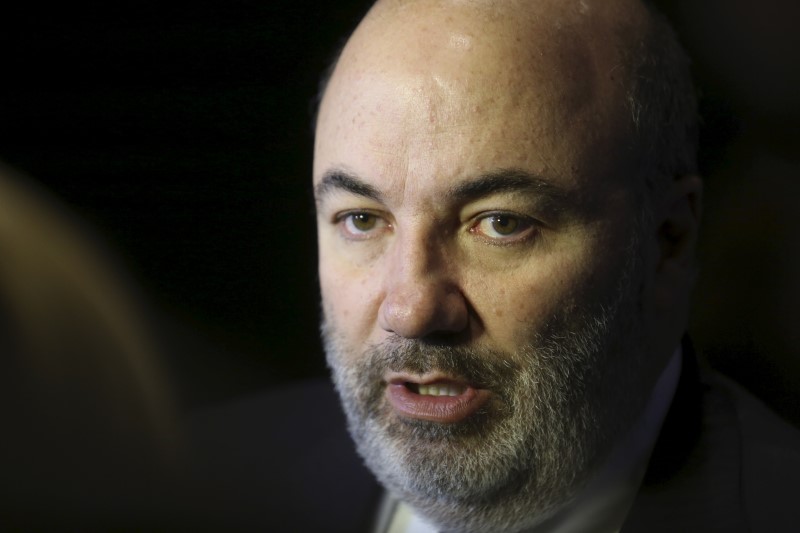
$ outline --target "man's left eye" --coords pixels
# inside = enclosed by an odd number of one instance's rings
[[[469,230],[473,233],[476,233],[487,238],[498,241],[512,241],[524,238],[533,230],[534,226],[533,222],[526,217],[507,213],[494,213],[483,217],[477,220],[476,224]]]

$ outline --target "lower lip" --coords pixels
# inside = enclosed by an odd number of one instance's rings
[[[440,396],[422,395],[415,393],[401,383],[390,383],[387,387],[386,394],[391,405],[400,416],[407,418],[442,423],[456,423],[464,420],[473,414],[488,401],[490,394],[487,390],[480,390],[469,387],[461,394],[457,396]]]

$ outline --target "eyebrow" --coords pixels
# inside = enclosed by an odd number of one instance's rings
[[[502,169],[481,175],[473,179],[460,183],[446,193],[449,197],[460,203],[464,203],[494,194],[505,193],[524,192],[533,193],[551,201],[563,202],[567,196],[565,191],[546,180],[529,172],[519,169]]]
[[[314,196],[317,204],[321,203],[326,197],[336,191],[348,192],[355,195],[360,196],[374,200],[378,202],[382,202],[382,196],[376,188],[368,184],[348,171],[341,169],[334,169],[326,172],[319,183],[314,188]]]
[[[548,181],[529,172],[519,169],[501,169],[480,175],[473,179],[458,184],[444,193],[445,197],[452,201],[459,203],[465,203],[494,194],[521,192],[533,193],[554,204],[561,204],[567,199],[566,191],[554,185]],[[341,191],[371,199],[383,203],[383,197],[377,189],[352,173],[343,169],[339,168],[327,171],[314,189],[315,200],[318,205],[328,196],[336,191]]]

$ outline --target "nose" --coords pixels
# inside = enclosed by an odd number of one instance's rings
[[[428,240],[420,239],[412,243],[397,243],[386,257],[384,284],[384,294],[379,311],[378,322],[382,329],[406,338],[422,338],[436,334],[444,334],[462,332],[467,328],[469,317],[467,301],[452,273],[454,269],[443,250]]]

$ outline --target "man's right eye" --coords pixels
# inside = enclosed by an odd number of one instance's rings
[[[355,239],[366,239],[374,236],[383,229],[389,228],[388,222],[378,215],[368,212],[358,211],[360,212],[353,212],[345,213],[336,218],[346,238]]]

